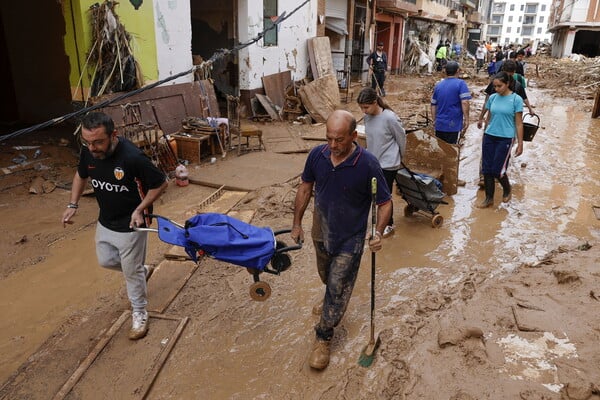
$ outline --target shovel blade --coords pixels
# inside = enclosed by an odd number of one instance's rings
[[[377,349],[380,345],[381,341],[379,337],[376,338],[378,339],[370,341],[368,345],[362,351],[358,361],[358,364],[363,367],[368,367],[372,364],[375,357],[375,353]]]

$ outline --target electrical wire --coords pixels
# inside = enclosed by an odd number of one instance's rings
[[[19,136],[50,127],[64,122],[70,119],[104,107],[158,86],[162,84],[176,79],[189,74],[193,74],[198,69],[203,68],[217,60],[220,59],[233,52],[237,52],[261,40],[267,32],[278,27],[278,25],[286,20],[311,1],[306,0],[289,13],[284,12],[275,20],[271,26],[258,33],[256,37],[244,43],[242,43],[230,49],[222,49],[218,50],[212,55],[210,59],[186,71],[181,72],[156,82],[132,91],[120,95],[116,97],[73,112],[24,129],[18,130],[0,137],[0,142],[18,137]]]

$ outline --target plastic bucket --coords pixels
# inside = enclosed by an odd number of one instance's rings
[[[539,128],[540,120],[539,116],[527,113],[523,115],[523,140],[526,141],[532,141]],[[530,122],[525,122],[525,117],[528,116],[531,118],[536,118],[538,123],[534,124]]]

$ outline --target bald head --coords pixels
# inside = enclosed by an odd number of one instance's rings
[[[329,116],[327,120],[326,125],[327,131],[335,131],[344,133],[349,134],[353,134],[356,130],[356,120],[353,115],[353,114],[345,110],[334,110]]]

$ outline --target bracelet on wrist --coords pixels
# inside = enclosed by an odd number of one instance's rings
[[[74,203],[70,202],[69,204],[68,202],[67,208],[77,209],[78,208],[78,204],[76,203]]]

